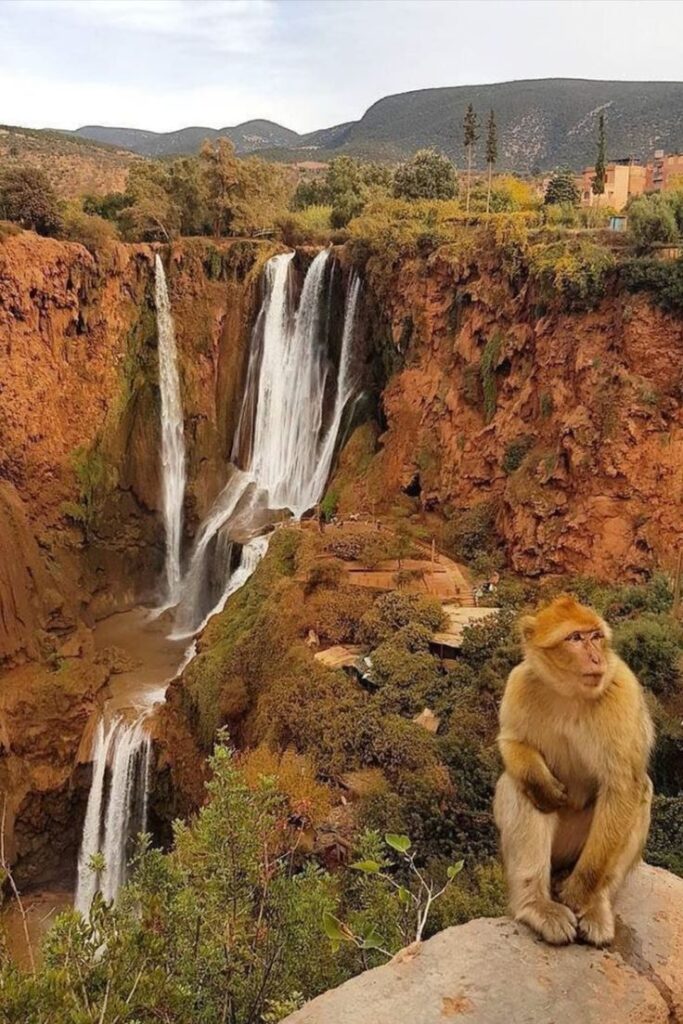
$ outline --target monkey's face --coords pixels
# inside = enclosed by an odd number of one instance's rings
[[[563,696],[573,698],[594,699],[600,696],[608,683],[610,666],[614,659],[610,657],[610,629],[593,610],[580,605],[571,598],[560,597],[534,617],[527,617],[522,623],[526,654],[545,683]]]

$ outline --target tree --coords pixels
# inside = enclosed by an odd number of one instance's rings
[[[463,127],[464,133],[463,135],[464,145],[467,155],[467,188],[466,211],[469,215],[470,203],[471,179],[471,171],[473,151],[474,146],[478,138],[478,119],[471,102],[467,108],[464,119]]]
[[[497,130],[494,112],[491,108],[487,128],[486,151],[486,159],[488,167],[488,183],[486,213],[490,212],[491,193],[493,168],[497,161]]]
[[[591,185],[592,192],[596,196],[602,196],[605,192],[606,175],[605,158],[605,127],[604,114],[600,113],[599,117],[598,140],[598,149],[595,167],[595,173]]]
[[[575,181],[574,175],[572,171],[568,169],[564,169],[559,171],[552,175],[547,185],[544,200],[545,205],[560,204],[577,205],[580,197],[580,193]]]
[[[628,233],[639,252],[646,252],[658,244],[675,242],[679,236],[678,226],[674,209],[664,196],[660,195],[639,196],[629,204],[627,211],[628,217]]]
[[[451,199],[457,195],[458,185],[455,167],[448,158],[432,149],[425,149],[417,151],[412,158],[399,166],[395,171],[393,183],[393,197],[411,200],[428,199]]]
[[[58,234],[61,225],[59,203],[55,192],[46,175],[41,169],[28,166],[6,168],[0,175],[0,217],[18,223],[24,228],[33,230],[42,235]]]
[[[229,139],[221,137],[213,144],[207,140],[203,145],[200,154],[203,175],[213,232],[216,237],[229,233],[234,216],[236,203],[240,186],[239,165],[233,144]]]
[[[126,189],[127,205],[121,212],[118,219],[124,236],[130,239],[150,241],[159,240],[168,241],[180,231],[180,212],[169,193],[169,177],[167,168],[159,162],[147,161],[140,161],[133,164],[129,170]]]

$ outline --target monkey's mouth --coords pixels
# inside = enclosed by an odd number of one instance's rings
[[[583,675],[584,681],[586,685],[592,688],[596,687],[601,683],[604,674],[604,670],[597,670],[584,672]]]

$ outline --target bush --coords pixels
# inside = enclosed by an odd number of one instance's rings
[[[378,598],[373,607],[363,618],[361,626],[364,639],[367,644],[374,646],[388,640],[399,630],[411,624],[422,626],[431,633],[438,631],[444,625],[444,618],[441,606],[438,601],[413,594],[390,592]]]
[[[645,855],[648,862],[667,869],[683,876],[683,796],[671,797],[655,796],[653,803],[652,822]]]
[[[531,274],[540,284],[542,293],[549,299],[558,294],[566,307],[571,310],[584,310],[592,308],[604,297],[608,278],[615,268],[615,259],[610,251],[585,239],[572,239],[534,247],[531,254]]]
[[[535,439],[528,435],[513,439],[506,447],[502,462],[502,468],[506,474],[512,473],[519,468],[527,455],[535,443]]]
[[[679,234],[679,227],[674,210],[664,196],[656,195],[638,196],[628,205],[628,236],[639,253],[649,252],[656,244],[676,242]]]
[[[467,563],[473,561],[481,552],[490,553],[497,547],[497,537],[495,522],[497,509],[494,501],[485,501],[457,514],[445,524],[443,536],[444,547],[453,557]]]
[[[74,205],[70,205],[65,208],[62,218],[62,232],[65,238],[82,244],[92,252],[111,245],[117,238],[118,234],[114,225],[111,221],[100,216],[88,214]]]
[[[677,313],[683,312],[683,257],[675,261],[664,261],[652,259],[636,259],[625,262],[620,269],[620,280],[629,292],[649,291],[655,303],[670,312]]]
[[[454,199],[458,191],[458,183],[455,168],[449,159],[432,149],[424,149],[416,152],[411,159],[399,165],[394,174],[393,193],[395,198],[411,200],[430,199]]]
[[[281,215],[275,222],[277,231],[285,244],[293,246],[300,246],[306,244],[324,244],[330,241],[333,226],[331,221],[332,207],[328,206],[310,206],[300,211]]]
[[[661,697],[676,693],[681,684],[681,660],[683,656],[683,627],[669,616],[648,614],[636,619],[623,622],[615,630],[615,644],[617,651],[644,685]]]
[[[61,228],[61,221],[58,198],[46,174],[39,168],[27,167],[6,167],[0,174],[0,218],[15,222],[42,235],[57,235]]]

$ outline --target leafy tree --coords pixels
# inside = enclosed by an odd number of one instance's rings
[[[486,210],[487,215],[490,211],[493,168],[497,161],[497,130],[494,112],[491,108],[487,128],[486,151],[486,159],[488,167],[488,186]]]
[[[324,179],[318,178],[303,180],[299,182],[294,192],[290,205],[292,210],[296,211],[303,210],[311,206],[324,206],[329,204],[329,193]]]
[[[398,167],[395,172],[393,182],[393,193],[395,197],[409,200],[432,199],[451,199],[457,195],[458,186],[455,168],[448,158],[432,149],[424,149],[416,152],[412,158]]]
[[[599,116],[598,141],[598,149],[595,167],[595,173],[591,184],[591,188],[594,195],[599,196],[604,195],[605,191],[606,178],[605,155],[605,128],[604,113],[601,112]]]
[[[130,199],[124,192],[112,192],[102,196],[98,195],[86,195],[83,199],[83,212],[92,216],[98,216],[107,220],[116,221],[121,211],[130,204]]]
[[[478,139],[478,119],[471,103],[469,103],[464,117],[463,128],[463,137],[464,145],[467,155],[467,188],[466,211],[469,215],[470,207],[471,173],[473,151],[475,144]]]
[[[0,174],[0,217],[17,223],[25,228],[36,231],[39,235],[49,235],[58,233],[61,225],[59,202],[46,174],[41,169],[27,166],[5,168]]]
[[[236,204],[240,187],[239,164],[233,144],[229,139],[221,137],[213,145],[210,141],[205,142],[200,152],[200,158],[213,230],[213,234],[217,237],[229,233],[235,214]]]
[[[247,159],[238,161],[238,187],[236,191],[231,228],[233,233],[251,235],[261,230],[271,229],[275,224],[278,217],[286,211],[290,188],[285,169],[281,165],[265,161],[257,157],[251,157]]]
[[[211,222],[206,184],[202,172],[201,163],[197,157],[181,157],[171,162],[168,167],[167,188],[170,198],[179,211],[180,225],[180,234],[185,235],[210,234]]]
[[[567,204],[571,206],[577,205],[580,197],[579,189],[576,184],[573,172],[567,168],[554,173],[547,184],[544,200],[545,205],[562,205]]]
[[[674,208],[664,195],[649,195],[637,197],[628,205],[628,234],[639,252],[647,252],[657,244],[675,242],[679,235],[679,228]]]
[[[124,236],[130,239],[141,239],[146,241],[161,240],[167,241],[179,232],[181,223],[180,210],[170,194],[168,169],[160,163],[151,161],[140,161],[133,164],[128,173],[126,192],[128,205],[120,211],[119,220]]]

